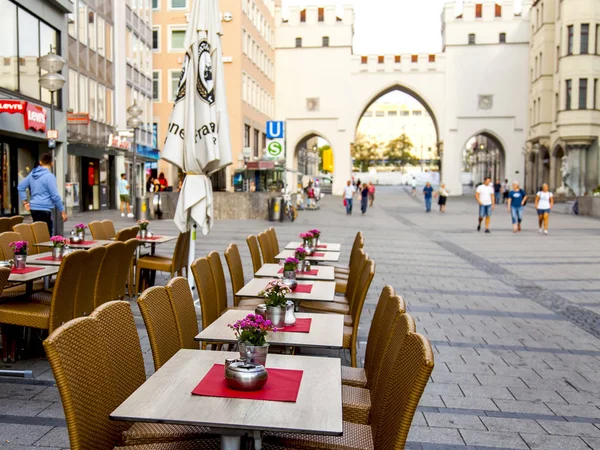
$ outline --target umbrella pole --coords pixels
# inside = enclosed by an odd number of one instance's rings
[[[187,268],[187,272],[188,282],[192,293],[195,289],[195,282],[193,274],[191,270],[192,263],[195,261],[195,253],[196,235],[197,225],[194,220],[190,232],[190,237],[188,257]]]

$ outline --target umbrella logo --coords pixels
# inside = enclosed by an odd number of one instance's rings
[[[198,74],[196,86],[197,91],[200,97],[210,105],[214,104],[215,100],[214,93],[214,85],[212,69],[212,63],[210,49],[210,45],[205,39],[199,43],[198,51],[199,49],[198,64]]]
[[[178,91],[177,95],[175,99],[175,103],[177,103],[185,97],[186,91],[186,69],[188,64],[189,58],[188,52],[186,53],[183,64],[179,81],[178,87]]]

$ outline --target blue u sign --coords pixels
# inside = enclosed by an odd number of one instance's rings
[[[284,121],[267,121],[266,128],[266,135],[268,139],[280,139],[284,138]]]

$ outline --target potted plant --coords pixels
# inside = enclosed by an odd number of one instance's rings
[[[287,302],[286,295],[292,292],[291,290],[286,284],[280,280],[274,280],[269,282],[263,291],[259,292],[259,297],[265,298],[266,312],[266,319],[270,320],[274,327],[281,327],[284,325]]]
[[[14,241],[9,244],[10,248],[12,248],[14,255],[14,269],[25,269],[26,265],[26,261],[28,252],[28,241]]]
[[[68,242],[68,240],[61,236],[54,236],[50,239],[52,243],[52,260],[61,260],[64,254],[64,249]]]
[[[300,261],[294,257],[288,257],[284,262],[283,282],[293,291],[297,285],[296,278],[296,272],[300,263]]]
[[[309,231],[313,236],[313,243],[312,247],[315,249],[317,249],[319,244],[319,239],[321,234],[320,230],[316,229],[314,229]]]
[[[82,242],[85,241],[85,231],[87,227],[85,224],[81,223],[75,225],[75,233],[79,239],[81,239]]]
[[[145,240],[148,236],[148,228],[150,223],[147,219],[142,219],[137,221],[137,223],[140,229],[140,238]]]
[[[309,263],[306,259],[308,253],[307,252],[304,247],[297,247],[295,251],[295,257],[300,263],[300,272],[304,272],[310,269],[307,268]]]
[[[312,241],[314,237],[313,233],[308,232],[304,232],[306,233],[301,233],[300,236],[303,241],[303,246],[309,255],[313,253],[314,249],[311,246]]]
[[[270,320],[264,319],[261,315],[249,314],[243,319],[239,320],[232,324],[227,325],[234,330],[238,342],[241,358],[245,359],[247,363],[265,365],[268,352],[269,345],[266,341],[267,333],[271,331],[275,332],[277,331]]]

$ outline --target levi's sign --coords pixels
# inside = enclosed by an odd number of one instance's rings
[[[46,109],[42,107],[26,101],[14,100],[0,100],[0,113],[17,114],[23,115],[24,119],[24,126],[25,130],[33,129],[33,130],[42,132],[46,131]]]

